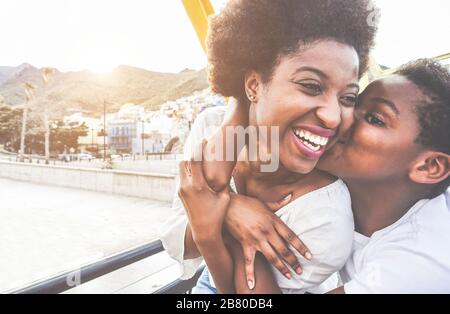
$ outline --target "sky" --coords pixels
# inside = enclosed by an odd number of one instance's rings
[[[0,0],[0,37],[1,43],[0,66],[16,66],[26,61],[38,67],[51,66],[63,71],[76,71],[87,69],[98,72],[108,72],[120,65],[129,65],[162,72],[179,72],[186,68],[200,69],[206,66],[206,58],[180,0],[4,0]],[[378,63],[391,67],[397,66],[412,59],[423,57],[431,57],[450,52],[450,0],[375,0],[382,13],[377,41],[373,54]],[[218,11],[227,0],[211,0]]]

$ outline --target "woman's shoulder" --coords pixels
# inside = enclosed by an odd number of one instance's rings
[[[293,231],[311,241],[316,250],[324,254],[329,251],[331,247],[339,247],[340,251],[338,255],[346,256],[348,254],[352,244],[354,229],[354,220],[351,205],[351,198],[347,187],[342,180],[338,179],[329,184],[300,197],[284,208],[277,213],[287,224]],[[320,239],[318,242],[314,239]]]
[[[328,173],[318,170],[314,170],[317,182],[319,182],[319,187],[310,193],[315,197],[326,197],[329,201],[333,201],[336,198],[343,198],[349,200],[350,198],[350,194],[348,189],[346,185],[343,180],[332,175]]]
[[[212,126],[220,126],[224,119],[226,113],[227,107],[225,106],[213,106],[215,107],[210,107],[205,109],[198,115],[196,120],[201,121],[203,125],[207,127]]]
[[[346,216],[351,215],[352,217],[351,200],[350,193],[345,183],[341,179],[335,178],[325,178],[319,187],[299,197],[286,207],[290,209],[296,210],[298,207],[313,210],[320,208],[326,209],[327,211],[334,212],[338,214],[342,214]]]
[[[331,183],[307,194],[292,202],[285,212],[280,215],[280,218],[298,235],[311,251],[314,257],[308,267],[310,273],[312,277],[309,279],[318,285],[330,275],[340,270],[348,259],[353,245],[354,227],[354,221],[351,206],[351,202],[347,187],[342,180],[337,179]]]

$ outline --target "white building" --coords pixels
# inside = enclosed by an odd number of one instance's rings
[[[145,115],[145,120],[137,121],[137,128],[136,136],[132,142],[132,153],[140,155],[150,153],[159,153],[164,151],[165,144],[169,141],[172,136],[172,132],[175,122],[175,121],[164,114],[160,112],[152,112]]]

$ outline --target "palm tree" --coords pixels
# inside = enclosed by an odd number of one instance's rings
[[[46,103],[43,111],[44,117],[45,139],[45,163],[49,165],[50,157],[50,128],[49,121],[48,106]],[[42,74],[44,82],[44,89],[45,91],[48,87],[50,80],[51,76],[55,73],[55,69],[53,68],[47,67],[42,69]]]
[[[26,132],[26,128],[28,116],[28,106],[31,101],[33,101],[34,97],[34,91],[36,87],[33,84],[29,83],[24,83],[24,88],[26,96],[26,105],[24,106],[22,118],[22,124],[21,137],[20,146],[19,159],[22,163],[24,160],[25,140]]]

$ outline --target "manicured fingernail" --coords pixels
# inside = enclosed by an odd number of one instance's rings
[[[307,252],[305,255],[306,259],[311,260],[312,258],[312,256],[310,252]]]
[[[300,266],[296,268],[296,272],[299,276],[300,275],[302,274],[302,270]]]
[[[285,275],[287,278],[287,279],[291,280],[292,276],[290,273],[286,273]]]
[[[254,288],[254,281],[250,280],[248,280],[248,286],[250,290],[253,290]]]

